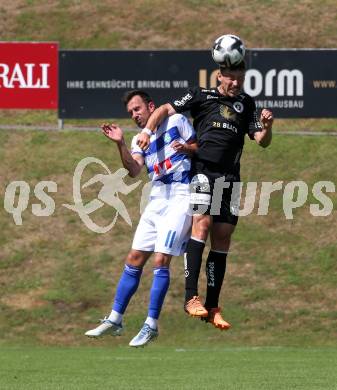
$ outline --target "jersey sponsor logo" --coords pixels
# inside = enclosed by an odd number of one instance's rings
[[[237,127],[236,127],[233,125],[225,122],[225,124],[224,122],[222,128],[230,130],[236,133],[238,133],[238,131]]]
[[[236,120],[236,116],[235,112],[232,111],[228,106],[224,105],[220,105],[220,115],[226,119],[229,120],[234,121]]]
[[[158,175],[168,170],[172,167],[172,163],[169,157],[163,161],[154,164],[153,167],[154,172]]]
[[[235,102],[233,105],[234,110],[239,113],[242,113],[244,109],[244,107],[242,103],[240,102]]]
[[[218,99],[219,97],[218,96],[208,95],[206,97],[207,100],[212,99]]]
[[[187,102],[192,99],[192,95],[189,93],[187,94],[179,100],[176,100],[173,102],[175,106],[180,106],[178,107],[185,105],[186,103]]]
[[[214,128],[218,128],[227,129],[232,131],[237,134],[238,132],[238,131],[237,127],[232,124],[225,122],[213,121],[212,123],[212,127]]]

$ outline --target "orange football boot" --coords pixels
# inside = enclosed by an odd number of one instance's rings
[[[193,296],[193,298],[186,302],[184,306],[184,309],[187,314],[193,317],[206,317],[208,316],[208,312],[202,304],[199,296]]]
[[[215,327],[220,329],[221,330],[227,330],[232,326],[222,318],[220,311],[221,310],[218,306],[218,308],[209,308],[208,311],[208,316],[205,318],[202,319],[211,324]]]

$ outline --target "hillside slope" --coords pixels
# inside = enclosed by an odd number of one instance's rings
[[[27,208],[22,214],[22,226],[15,225],[13,217],[2,208],[0,212],[1,241],[0,252],[0,330],[8,342],[82,344],[87,342],[81,334],[108,312],[112,297],[139,215],[139,200],[146,177],[142,176],[139,188],[128,196],[120,196],[126,205],[133,222],[132,229],[119,216],[116,224],[108,234],[96,234],[87,229],[76,213],[63,207],[63,203],[72,203],[72,176],[77,163],[84,157],[93,156],[105,162],[113,173],[120,167],[114,146],[98,133],[78,132],[62,132],[56,133],[1,131],[0,136],[0,156],[1,200],[3,205],[6,186],[15,180],[25,180],[30,187],[30,200]],[[226,279],[221,301],[226,317],[233,325],[233,329],[224,335],[200,322],[186,317],[182,310],[184,277],[182,257],[174,259],[172,265],[172,281],[162,317],[162,343],[167,344],[196,342],[202,344],[215,340],[219,343],[261,345],[330,345],[335,343],[337,312],[335,291],[337,280],[336,266],[337,252],[336,236],[337,226],[336,212],[337,202],[336,193],[327,194],[335,204],[333,213],[325,217],[312,217],[309,204],[320,204],[312,195],[313,184],[320,180],[335,181],[335,151],[337,147],[337,137],[307,137],[275,136],[273,145],[265,151],[248,141],[243,158],[243,181],[257,181],[259,191],[262,181],[283,181],[283,187],[293,180],[301,180],[308,184],[309,196],[306,204],[294,211],[294,220],[285,219],[283,191],[273,193],[267,216],[257,216],[258,196],[253,214],[241,218],[233,242]],[[138,328],[145,316],[151,279],[151,266],[147,265],[141,287],[129,310],[125,321],[127,336],[131,336]],[[51,180],[57,182],[57,192],[50,194],[55,201],[55,211],[50,217],[38,217],[32,214],[32,203],[41,204],[32,191],[40,180]],[[115,211],[106,205],[92,216],[101,225],[110,223]],[[100,189],[99,185],[83,192],[85,201],[94,199]],[[101,167],[93,164],[86,170],[86,179],[97,173],[105,173]],[[205,285],[202,275],[201,286]]]
[[[142,0],[123,1],[119,0],[52,0],[47,3],[40,0],[14,0],[10,2],[2,2],[0,9],[0,27],[2,40],[55,40],[60,42],[61,48],[121,48],[125,49],[136,48],[187,48],[206,49],[217,36],[230,32],[240,35],[249,47],[336,47],[337,26],[336,21],[336,4],[334,0],[300,0],[296,2],[288,0],[280,2],[276,1],[255,0],[228,3],[224,0],[173,0],[169,2]]]

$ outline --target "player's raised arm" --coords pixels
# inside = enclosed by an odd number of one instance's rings
[[[162,123],[165,118],[172,115],[176,113],[175,109],[168,103],[166,103],[154,110],[147,122],[146,126],[138,136],[137,144],[141,149],[145,150],[148,148],[150,141],[150,137],[151,133],[155,133],[159,124]]]
[[[144,158],[140,154],[136,154],[132,155],[127,147],[124,139],[123,132],[120,127],[114,124],[108,125],[110,124],[103,124],[101,127],[104,135],[112,141],[116,143],[118,148],[123,166],[129,171],[129,176],[134,177],[138,176],[144,164]]]
[[[270,110],[266,109],[263,109],[261,113],[260,120],[260,122],[262,126],[262,130],[254,134],[254,138],[257,143],[261,146],[265,148],[269,146],[271,142],[272,138],[272,126],[274,118],[273,119],[273,114]]]

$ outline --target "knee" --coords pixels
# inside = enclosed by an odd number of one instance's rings
[[[227,235],[225,236],[224,236],[220,238],[218,238],[217,242],[220,243],[221,243],[226,246],[229,246],[231,241],[231,235]]]
[[[205,241],[207,240],[208,234],[210,228],[211,222],[210,218],[206,217],[196,217],[194,221],[193,219],[192,236],[195,238]]]
[[[126,259],[125,263],[134,267],[142,268],[145,265],[146,259],[143,254],[136,251],[130,251],[126,258]]]
[[[230,246],[231,240],[231,234],[224,234],[222,235],[216,235],[212,237],[211,243],[212,249],[217,250],[219,250],[228,251]]]
[[[173,256],[161,253],[156,253],[154,257],[153,264],[154,267],[156,268],[165,267],[169,267],[171,258]]]

